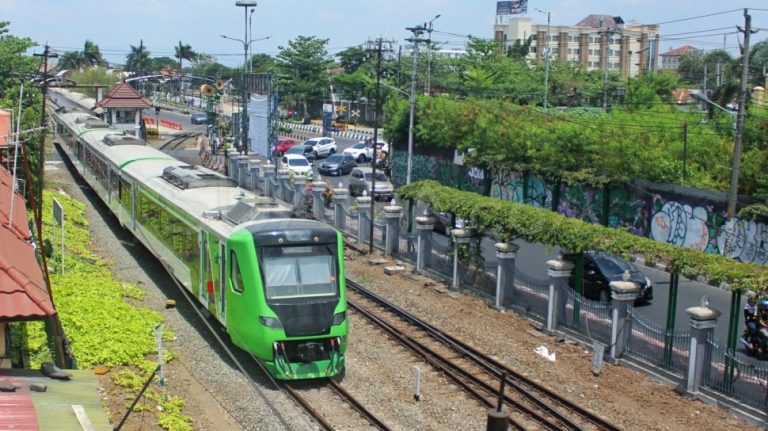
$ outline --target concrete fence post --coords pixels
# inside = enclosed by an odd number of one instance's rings
[[[230,148],[226,150],[227,173],[229,177],[235,181],[237,170],[237,163],[235,158],[239,156],[236,150]]]
[[[277,195],[281,200],[285,202],[289,202],[289,193],[291,189],[290,181],[292,174],[290,170],[286,169],[279,169],[277,172],[277,177],[279,185],[279,191]]]
[[[399,222],[402,215],[402,206],[396,205],[388,205],[383,208],[384,217],[386,226],[385,256],[390,256],[397,255],[399,251],[400,225]]]
[[[628,324],[629,309],[637,298],[639,293],[639,287],[636,283],[627,281],[613,281],[609,284],[611,291],[611,310],[612,321],[611,338],[610,359],[614,364],[623,355],[630,332]]]
[[[436,219],[434,217],[424,216],[415,217],[417,236],[418,234],[416,272],[425,270],[430,265],[432,250],[432,232],[434,228]]]
[[[470,230],[462,229],[452,229],[451,232],[454,242],[454,248],[453,271],[451,287],[453,289],[459,289],[459,275],[458,270],[459,252],[462,245],[469,244],[472,234]]]
[[[357,243],[363,243],[368,242],[369,238],[371,220],[370,219],[370,211],[372,200],[369,196],[357,197],[358,211],[358,234]]]
[[[265,165],[263,168],[264,179],[265,185],[265,196],[268,197],[277,197],[277,195],[273,183],[273,179],[276,174],[274,169],[268,169],[272,165]]]
[[[566,313],[567,297],[566,292],[568,280],[574,267],[573,263],[565,260],[554,259],[546,262],[548,269],[548,276],[550,281],[547,314],[547,319],[545,325],[545,332],[552,333],[556,331],[559,321],[564,320]]]
[[[250,189],[256,193],[259,188],[260,183],[260,179],[261,161],[251,159],[249,163]]]
[[[237,182],[240,187],[248,189],[249,167],[249,156],[243,155],[238,160],[238,178]]]
[[[498,260],[495,304],[494,305],[496,309],[501,310],[507,302],[512,303],[514,300],[514,291],[515,269],[516,254],[519,249],[518,244],[508,243],[495,243],[496,252],[496,256]]]
[[[305,204],[305,189],[307,181],[307,177],[303,175],[298,175],[294,177],[294,194],[293,198],[294,212],[297,216],[302,217],[306,211]]]
[[[346,217],[344,208],[344,204],[347,200],[348,190],[344,188],[333,188],[334,216],[334,225],[336,229],[343,232],[346,224]]]
[[[314,218],[321,221],[325,221],[324,212],[324,199],[323,194],[327,188],[327,184],[322,181],[315,181],[311,183],[313,198],[313,214]]]
[[[719,310],[713,309],[707,306],[697,306],[686,309],[686,312],[689,316],[689,324],[691,328],[691,334],[689,350],[688,369],[683,384],[683,390],[686,395],[696,397],[699,393],[705,368],[710,365],[711,353],[707,342],[708,338],[712,335],[717,324],[717,320],[721,313]]]

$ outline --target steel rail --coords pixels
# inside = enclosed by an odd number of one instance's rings
[[[441,331],[408,312],[400,308],[365,288],[361,285],[348,279],[347,286],[397,314],[407,321],[425,331],[438,340],[450,346],[453,350],[470,359],[490,373],[500,377],[505,371],[508,375],[508,382],[518,391],[540,407],[563,419],[567,423],[571,423],[577,430],[579,426],[568,419],[548,402],[531,392],[533,390],[547,397],[555,400],[564,407],[585,418],[602,429],[610,431],[615,431],[620,429],[603,418],[579,405],[574,403],[551,390],[538,384],[529,378],[482,353],[452,336]]]

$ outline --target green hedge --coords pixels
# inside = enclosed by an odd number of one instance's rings
[[[574,253],[591,250],[609,252],[626,257],[633,255],[642,255],[648,262],[665,262],[670,269],[688,277],[702,276],[715,283],[727,282],[734,291],[747,289],[761,292],[768,279],[768,272],[764,266],[744,263],[716,254],[710,254],[687,248],[683,248],[638,236],[626,231],[588,223],[547,210],[453,189],[434,181],[422,181],[401,187],[398,191],[398,197],[403,200],[412,199],[430,204],[435,211],[448,212],[468,220],[473,228],[480,231],[495,230],[505,242],[517,239],[557,246]]]

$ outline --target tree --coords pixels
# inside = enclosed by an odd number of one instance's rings
[[[335,55],[339,58],[339,63],[346,73],[353,73],[361,66],[368,63],[368,53],[362,46],[355,46],[346,49]]]
[[[308,101],[312,100],[321,101],[328,91],[328,69],[332,63],[326,51],[328,39],[320,39],[314,36],[300,36],[293,40],[289,41],[288,47],[279,47],[279,53],[277,57],[278,85],[285,99],[301,105],[305,116],[308,114]]]
[[[276,62],[274,57],[267,54],[261,53],[252,55],[248,64],[252,66],[253,73],[268,73],[274,71]]]
[[[192,61],[195,60],[198,55],[197,53],[193,51],[190,45],[185,45],[179,40],[179,45],[175,47],[175,52],[174,57],[179,60],[179,67],[180,73],[183,69],[182,65],[184,59]]]
[[[85,40],[83,51],[71,51],[66,53],[61,56],[57,64],[57,70],[80,70],[92,67],[104,66],[108,63],[103,58],[100,52],[99,46],[89,40]]]
[[[0,21],[0,36],[9,32],[8,26],[10,25],[10,22],[8,21]]]
[[[143,44],[143,40],[140,40],[140,44],[138,47],[131,45],[130,47],[131,51],[126,58],[126,70],[133,73],[142,74],[149,71],[152,62],[150,58],[150,53]]]

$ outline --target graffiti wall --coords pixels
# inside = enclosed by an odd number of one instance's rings
[[[611,187],[608,191],[608,226],[625,229],[637,235],[646,236],[658,241],[711,253],[719,253],[744,262],[762,264],[768,264],[768,225],[751,221],[737,219],[732,227],[726,224],[725,203],[713,202],[677,193],[663,193],[630,185]],[[558,213],[592,223],[601,223],[604,206],[604,189],[578,185],[561,185],[556,198],[552,186],[538,177],[529,177],[524,180],[520,174],[496,174],[491,180],[490,196],[518,203],[525,203],[542,208],[552,208],[554,199]],[[486,173],[478,169],[467,169],[453,164],[452,157],[414,156],[412,176],[413,181],[432,179],[450,187],[482,193]],[[396,157],[393,171],[399,183],[404,183],[407,159]]]

